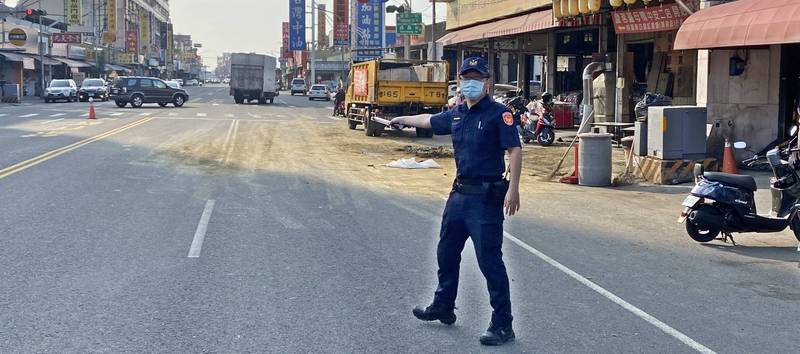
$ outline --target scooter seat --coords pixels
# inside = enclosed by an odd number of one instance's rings
[[[739,175],[717,172],[705,172],[704,177],[709,181],[717,182],[727,184],[745,189],[752,191],[757,191],[757,186],[755,180],[752,176],[746,175]]]

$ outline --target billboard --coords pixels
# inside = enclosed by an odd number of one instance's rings
[[[326,7],[325,4],[318,4],[317,31],[317,40],[321,47],[327,47],[328,43],[324,39],[327,35]]]
[[[107,4],[106,27],[107,27],[106,31],[113,33],[117,33],[117,0],[106,0]]]
[[[66,0],[66,16],[68,25],[82,25],[82,0]]]
[[[126,49],[128,53],[132,53],[133,55],[138,54],[138,44],[139,36],[137,31],[133,30],[134,31],[126,31]]]
[[[140,53],[146,56],[149,52],[150,36],[150,12],[141,11],[140,14],[139,42],[141,46],[141,51]]]
[[[334,36],[333,44],[337,46],[350,46],[349,7],[348,0],[334,0],[334,16],[333,20]]]
[[[133,64],[134,62],[133,58],[133,54],[129,53],[118,53],[117,56],[117,61],[115,61],[119,64]]]
[[[679,8],[677,4],[668,4],[663,5],[623,11],[616,11],[612,12],[612,18],[616,33],[620,34],[635,33],[646,33],[677,30],[683,22],[688,16]]]
[[[82,41],[82,36],[80,32],[64,32],[60,33],[52,33],[52,43],[67,43],[80,44]]]
[[[524,13],[537,8],[552,7],[552,0],[527,0],[523,1],[517,0],[461,0],[448,2],[448,7],[446,24],[446,29],[449,30],[465,27],[499,18],[512,16],[520,13]]]
[[[305,14],[306,0],[289,0],[290,4],[289,8],[290,30],[290,50],[297,51],[301,51],[306,49],[306,31]]]
[[[357,3],[357,27],[356,50],[355,61],[371,60],[382,56],[383,52],[384,16],[384,2],[381,0],[369,0],[365,3]]]
[[[289,29],[290,27],[289,22],[282,22],[282,41],[281,54],[281,58],[287,58],[291,57],[291,53],[289,44],[290,38]]]
[[[174,56],[174,51],[173,24],[169,23],[167,26],[167,32],[166,55],[166,61],[168,65],[172,65]]]

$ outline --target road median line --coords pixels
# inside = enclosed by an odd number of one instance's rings
[[[111,130],[85,139],[57,149],[53,150],[47,152],[32,158],[2,169],[0,169],[0,179],[4,178],[64,154],[94,142],[117,134],[124,131],[143,124],[153,119],[152,117],[148,117]]]

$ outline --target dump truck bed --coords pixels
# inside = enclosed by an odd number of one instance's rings
[[[438,62],[419,64],[404,62],[390,62],[378,60],[365,62],[354,64],[351,70],[351,82],[347,92],[347,99],[348,103],[384,106],[411,104],[420,104],[433,107],[447,105],[447,76],[448,70],[446,62]]]

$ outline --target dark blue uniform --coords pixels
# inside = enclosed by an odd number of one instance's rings
[[[472,239],[481,271],[486,278],[493,312],[492,323],[502,326],[510,324],[512,320],[508,278],[502,257],[503,226],[503,203],[488,201],[483,194],[460,192],[453,188],[444,210],[437,253],[439,285],[435,293],[434,306],[450,310],[454,308],[457,291],[461,253],[468,237]],[[521,146],[516,128],[506,107],[486,96],[469,109],[466,102],[450,110],[431,117],[431,125],[436,135],[452,135],[457,169],[457,182],[468,186],[474,186],[473,191],[488,183],[500,181],[505,170],[504,155],[507,148]]]

